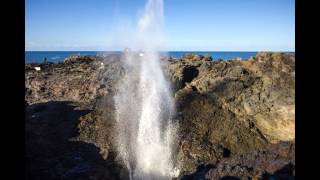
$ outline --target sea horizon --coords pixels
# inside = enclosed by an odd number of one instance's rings
[[[35,63],[39,63],[43,62],[44,58],[47,58],[48,63],[49,62],[63,62],[64,59],[73,55],[79,54],[82,55],[96,55],[102,53],[120,53],[124,51],[94,51],[90,50],[84,51],[78,51],[74,50],[72,51],[53,51],[47,50],[49,51],[27,51],[26,49],[25,54],[25,62],[26,64]],[[161,51],[159,52],[164,53],[165,56],[169,56],[174,58],[178,58],[184,55],[185,54],[191,54],[208,55],[212,56],[213,60],[219,60],[217,59],[227,60],[235,58],[238,58],[247,59],[251,57],[256,55],[257,52],[276,52],[295,53],[295,51],[192,51],[184,50],[182,51]]]

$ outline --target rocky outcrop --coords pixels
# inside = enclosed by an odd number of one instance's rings
[[[25,140],[26,144],[26,178],[37,180],[54,180],[58,179],[71,180],[129,179],[127,171],[123,166],[115,161],[115,154],[109,153],[109,146],[104,146],[109,144],[108,138],[111,136],[107,133],[113,128],[106,124],[96,127],[96,123],[102,123],[99,118],[102,118],[95,111],[79,108],[79,104],[73,102],[63,101],[50,101],[48,102],[32,104],[26,108],[25,122],[26,122],[25,130],[26,134]],[[91,118],[96,118],[93,124]],[[85,124],[81,119],[85,118]],[[98,138],[94,133],[100,135]],[[94,113],[98,116],[93,116]],[[98,129],[99,127],[105,129]]]
[[[282,179],[293,180],[295,175],[295,144],[291,142],[279,142],[281,143],[268,145],[266,148],[258,150],[238,156],[231,158],[226,158],[221,161],[215,165],[211,164],[199,166],[195,172],[191,174],[182,177],[183,180],[194,179],[210,179],[214,180],[219,179],[233,179],[237,180],[258,179]]]
[[[115,61],[120,57],[111,57],[106,60],[97,56],[83,56],[84,60],[78,57],[76,60],[66,60],[65,63],[28,64],[25,68],[26,77],[25,81],[26,87],[25,91],[26,95],[26,101],[30,104],[51,101],[70,101],[79,102],[83,104],[93,104],[97,98],[107,95],[111,90],[113,84],[121,71],[119,61]],[[33,67],[40,67],[41,71],[36,71]]]
[[[234,61],[208,62],[202,63],[198,70],[200,73],[198,77],[188,84],[186,88],[182,89],[176,93],[176,98],[181,98],[191,93],[201,95],[207,95],[217,97],[221,107],[233,113],[239,119],[253,119],[260,130],[268,141],[273,142],[291,140],[294,138],[294,124],[295,104],[294,100],[295,92],[294,76],[295,70],[294,61],[294,57],[283,53],[258,53],[255,58],[247,61]]]
[[[69,57],[64,59],[64,62],[67,63],[77,62],[81,61],[79,62],[91,61],[95,59],[96,58],[97,58],[96,56],[88,55],[83,56],[79,55],[73,55]]]
[[[291,170],[294,166],[295,84],[295,56],[284,53],[273,53],[261,52],[255,57],[245,60],[213,61],[211,57],[198,55],[187,55],[175,60],[169,59],[163,59],[162,63],[167,77],[171,82],[176,104],[176,114],[174,120],[180,125],[176,140],[175,159],[180,170],[180,178],[203,177],[214,179],[224,178],[230,176],[242,179],[266,176],[286,175],[290,176]],[[115,149],[115,142],[116,132],[114,126],[114,108],[113,95],[116,90],[115,85],[124,73],[119,56],[114,55],[103,58],[95,56],[73,57],[63,63],[51,63],[26,65],[26,104],[28,157],[31,159],[39,153],[37,161],[30,161],[30,177],[62,177],[67,172],[79,165],[88,161],[94,156],[99,159],[92,158],[98,163],[91,167],[97,171],[84,170],[84,177],[90,176],[94,179],[107,179],[114,178],[127,179],[127,172],[118,159]],[[57,159],[53,157],[55,147],[61,145],[61,152],[65,157],[57,156],[74,165],[59,164]],[[59,107],[59,102],[72,102],[73,106],[68,112]],[[70,160],[78,150],[84,162]],[[37,169],[38,165],[45,168],[54,167],[52,172]],[[68,177],[76,179],[77,169],[70,172]],[[69,130],[76,133],[72,135],[62,134]],[[97,148],[93,151],[86,149],[89,145]],[[87,112],[73,115],[79,109]],[[291,169],[284,172],[279,169],[284,167]],[[74,119],[72,126],[68,125],[70,119]],[[85,144],[83,151],[80,145],[73,144]],[[40,67],[41,71],[37,71],[34,67]],[[59,140],[59,132],[64,140]],[[94,155],[86,155],[87,150]],[[289,154],[282,154],[288,150]],[[45,145],[40,145],[45,141]]]
[[[231,60],[233,61],[209,61],[197,60],[198,62],[189,63],[183,60],[172,62],[174,69],[170,71],[175,73],[172,74],[173,82],[181,82],[181,79],[192,76],[192,80],[184,84],[175,94],[177,109],[179,116],[180,134],[180,139],[178,151],[178,161],[186,172],[198,166],[209,162],[213,164],[224,158],[223,152],[227,151],[231,156],[235,156],[250,152],[256,149],[262,148],[271,143],[277,143],[280,141],[290,141],[294,140],[295,134],[295,106],[294,97],[295,83],[294,85],[295,60],[294,56],[283,53],[263,53],[258,53],[256,57],[245,61]],[[187,75],[183,74],[183,69],[193,67],[194,71]],[[196,77],[193,72],[199,72]]]

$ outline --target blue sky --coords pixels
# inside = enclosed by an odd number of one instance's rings
[[[165,30],[165,34],[167,45],[167,50],[184,50],[189,51],[193,50],[210,51],[295,51],[295,0],[164,0]],[[121,50],[123,47],[114,45],[116,40],[114,35],[117,34],[119,24],[128,24],[127,29],[137,20],[139,13],[144,8],[145,0],[26,0],[26,11],[25,18],[26,22],[25,31],[25,42],[26,50]]]

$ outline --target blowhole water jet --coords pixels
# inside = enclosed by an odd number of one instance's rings
[[[174,170],[174,165],[172,159],[173,134],[175,133],[176,127],[172,122],[171,118],[174,112],[174,104],[169,85],[165,78],[161,68],[159,51],[163,42],[162,30],[163,20],[163,0],[148,0],[145,7],[143,16],[138,20],[137,31],[135,34],[135,45],[129,48],[143,50],[141,53],[133,52],[127,49],[121,59],[124,67],[125,73],[123,77],[119,82],[117,86],[117,92],[114,98],[115,102],[118,137],[117,142],[119,155],[127,167],[129,172],[130,179],[170,179],[177,175],[178,170]]]

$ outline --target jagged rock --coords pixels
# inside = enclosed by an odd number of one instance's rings
[[[265,179],[269,178],[282,179],[294,179],[295,153],[295,144],[290,142],[281,142],[277,144],[268,145],[266,148],[258,150],[230,159],[225,159],[217,164],[216,168],[212,168],[206,175],[206,179],[217,179],[221,178],[225,176],[231,176],[236,177],[239,179]]]
[[[205,162],[210,162],[214,163],[222,159],[221,153],[216,152],[211,149],[220,146],[230,151],[231,156],[236,156],[265,146],[271,143],[277,143],[280,141],[290,141],[294,140],[295,134],[295,113],[294,109],[295,105],[294,98],[295,94],[294,75],[295,69],[294,56],[283,53],[258,53],[256,57],[246,61],[224,61],[216,62],[212,61],[203,63],[199,66],[193,65],[183,58],[179,61],[173,62],[169,65],[173,86],[177,87],[175,95],[177,110],[181,115],[179,120],[180,130],[180,138],[178,154],[178,158],[182,165],[182,171],[189,172]],[[182,80],[190,76],[181,72],[187,67],[199,72],[196,76],[192,76],[188,82]],[[188,151],[184,150],[184,142],[188,142]],[[212,161],[207,161],[209,156]]]
[[[26,175],[27,179],[49,179],[66,179],[70,180],[81,179],[91,179],[91,176],[96,173],[96,168],[101,164],[105,164],[99,154],[99,150],[95,145],[71,140],[77,136],[77,122],[81,116],[85,115],[89,111],[85,110],[75,110],[77,105],[74,105],[70,102],[61,102],[49,101],[51,102],[33,104],[27,107],[26,108],[26,123],[25,127],[26,135],[26,165],[27,171]]]
[[[166,76],[171,82],[176,104],[176,112],[175,121],[179,123],[179,128],[176,141],[175,158],[181,172],[180,177],[188,175],[200,167],[201,172],[207,174],[212,165],[226,169],[221,171],[211,170],[207,178],[233,176],[242,177],[254,175],[241,166],[236,165],[237,161],[254,166],[261,167],[264,173],[274,174],[276,169],[284,164],[263,154],[263,150],[275,143],[274,147],[283,147],[278,142],[285,141],[294,141],[295,107],[295,56],[284,53],[269,53],[263,52],[247,60],[241,61],[212,61],[212,57],[197,55],[187,55],[175,60],[163,58],[162,62]],[[63,102],[70,101],[78,108],[91,111],[76,117],[78,121],[75,125],[79,134],[71,138],[76,142],[90,144],[98,149],[92,149],[100,164],[94,167],[98,170],[93,172],[85,162],[68,166],[62,164],[62,168],[53,168],[57,173],[51,177],[61,178],[63,169],[64,175],[71,178],[78,178],[77,172],[83,171],[88,174],[94,174],[95,179],[121,178],[128,179],[127,172],[117,157],[115,149],[115,142],[116,132],[114,126],[115,119],[114,114],[113,94],[116,92],[115,85],[125,72],[118,56],[109,56],[104,58],[93,56],[80,56],[63,63],[29,64],[25,66],[26,80],[26,88],[27,128],[28,143],[33,146],[40,145],[42,150],[47,148],[51,160],[52,151],[59,142],[50,138],[56,136],[53,132],[48,139],[42,139],[43,134],[62,126],[70,117],[66,116],[55,123],[47,124],[60,116],[58,109],[54,109],[38,104],[49,103],[55,101]],[[250,153],[258,149],[262,150],[258,152],[260,159],[267,158],[268,162],[277,164],[270,165],[272,170],[267,170],[266,166],[249,162]],[[37,177],[36,166],[44,163],[45,167],[52,166],[49,162],[41,160],[45,155],[39,156],[39,161],[31,162],[30,177]],[[29,147],[28,157],[32,159],[36,155],[35,150]],[[289,155],[287,160],[282,162],[290,162],[294,166],[294,159]],[[51,146],[46,147],[40,144],[45,141]],[[41,67],[41,71],[34,70],[35,65]],[[61,109],[61,113],[73,114],[74,111],[66,112]],[[66,154],[65,161],[73,162]],[[44,131],[38,131],[37,128],[44,128]],[[244,175],[240,175],[240,171],[245,171]],[[66,144],[65,148],[74,147]],[[249,158],[243,160],[243,155]],[[282,154],[278,150],[275,154]],[[54,112],[59,114],[49,114]]]
[[[69,57],[64,59],[65,64],[66,63],[79,62],[79,61],[81,62],[92,61],[96,59],[97,57],[98,56],[88,55],[83,56],[79,55],[73,55]]]
[[[199,75],[190,82],[188,87],[192,87],[195,92],[202,95],[207,94],[209,98],[214,95],[213,99],[217,98],[218,104],[237,116],[237,119],[253,119],[265,137],[271,142],[291,140],[294,138],[294,110],[295,104],[294,99],[295,93],[294,74],[295,70],[294,61],[294,56],[283,53],[258,53],[256,60],[240,61],[207,62],[198,67]],[[178,62],[174,64],[175,69],[170,72],[181,72],[185,67]],[[182,88],[175,94],[188,94],[188,91]],[[182,77],[180,79],[187,77],[180,73]],[[173,73],[173,77],[175,77],[176,73]]]
[[[26,83],[26,101],[31,104],[35,103],[51,101],[71,101],[80,102],[84,104],[93,104],[98,97],[104,96],[110,92],[113,84],[116,80],[120,67],[119,63],[111,58],[104,62],[102,58],[100,58],[89,56],[84,56],[84,59],[77,57],[83,60],[78,60],[72,63],[63,63],[41,64],[43,71],[34,71],[31,67],[37,64],[27,65],[25,69],[26,77],[25,81]]]
[[[295,175],[295,143],[291,142],[280,142],[280,143],[268,145],[266,148],[262,149],[255,150],[251,152],[238,156],[231,158],[226,158],[214,165],[210,164],[199,166],[196,171],[191,174],[183,176],[181,179],[185,180],[190,179],[200,179],[198,180],[210,179],[214,180],[219,179],[235,179],[239,180],[256,179],[284,179],[293,180]]]

